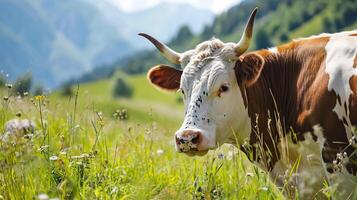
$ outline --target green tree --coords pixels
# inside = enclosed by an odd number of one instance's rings
[[[14,93],[19,95],[24,96],[24,94],[29,92],[31,88],[32,84],[32,77],[31,73],[27,73],[19,77],[16,81],[14,85],[13,90]]]
[[[323,29],[327,32],[331,32],[335,31],[335,27],[333,21],[330,17],[324,17],[322,21],[323,25]]]
[[[256,47],[257,49],[266,48],[272,46],[272,43],[270,42],[270,38],[265,29],[263,28],[259,28],[261,29],[258,29],[255,35],[255,41]]]
[[[38,85],[34,86],[33,93],[33,95],[37,96],[38,95],[43,95],[44,93],[44,88],[42,84],[36,84]]]
[[[116,97],[125,97],[129,98],[131,97],[133,93],[133,89],[132,87],[127,81],[124,75],[123,74],[119,74],[116,79],[115,82],[115,84],[113,90],[113,96]]]
[[[181,27],[178,32],[176,37],[175,38],[175,42],[177,42],[179,44],[184,42],[188,39],[190,39],[193,35],[192,31],[190,29],[187,25],[185,25]]]
[[[63,96],[73,96],[74,92],[73,93],[72,85],[70,84],[66,84],[64,85],[63,85],[60,91],[62,91],[59,93]]]
[[[3,87],[5,87],[6,82],[7,84],[7,80],[5,76],[5,74],[4,76],[1,72],[0,75],[0,88]]]

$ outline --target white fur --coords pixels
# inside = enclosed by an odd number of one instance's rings
[[[328,90],[333,91],[341,98],[341,103],[340,105],[336,99],[336,104],[333,110],[341,121],[344,117],[348,125],[344,124],[347,134],[348,138],[352,138],[352,133],[351,129],[352,125],[349,116],[349,110],[346,111],[344,108],[344,104],[347,104],[347,108],[349,108],[349,98],[352,93],[349,81],[350,81],[351,77],[357,75],[357,68],[353,68],[354,60],[357,54],[357,37],[353,36],[347,36],[353,33],[357,33],[357,31],[353,32],[344,32],[339,34],[331,35],[329,41],[325,47],[326,53],[326,67],[325,72],[329,75]]]
[[[275,54],[279,53],[277,47],[270,47],[269,49],[268,47],[268,51],[273,54]]]
[[[338,36],[338,37],[350,35],[356,33],[357,33],[357,31],[353,30],[355,31],[347,31],[336,33],[323,33],[316,35],[314,35],[307,37],[294,39],[293,41],[296,41],[305,40],[318,38],[325,37],[334,37]]]
[[[343,124],[349,140],[353,136],[352,129],[352,124],[350,120],[349,99],[353,92],[350,86],[350,78],[357,75],[357,68],[353,68],[354,60],[357,54],[357,37],[348,35],[357,34],[357,30],[352,32],[344,32],[339,34],[331,35],[329,41],[325,47],[326,53],[326,67],[325,72],[329,75],[328,90],[333,91],[341,98],[341,105],[337,99],[333,110],[341,121],[345,119],[348,124]],[[356,198],[357,192],[357,181],[356,177],[348,173],[344,167],[341,172],[336,172],[332,174],[328,174],[328,179],[331,186],[334,190],[337,199],[351,199]],[[344,104],[347,104],[347,110],[344,109]]]
[[[202,43],[182,59],[186,61],[181,79],[181,88],[185,94],[185,105],[186,115],[183,123],[180,129],[176,132],[176,136],[180,137],[186,130],[197,130],[202,133],[203,139],[197,148],[200,151],[216,148],[218,145],[232,141],[232,138],[237,138],[238,142],[242,142],[249,137],[251,125],[247,109],[245,108],[240,90],[237,83],[234,70],[234,61],[230,59],[234,53],[234,43],[223,43],[217,39],[213,39]],[[222,93],[220,97],[216,94],[223,83],[229,86],[229,91]],[[199,102],[199,107],[196,106],[198,99],[202,99]]]

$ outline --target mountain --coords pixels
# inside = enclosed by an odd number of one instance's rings
[[[204,25],[211,23],[214,16],[210,11],[196,8],[188,4],[175,4],[163,3],[143,11],[137,12],[130,14],[128,18],[129,22],[133,25],[133,29],[137,30],[139,32],[146,32],[156,36],[160,38],[164,41],[167,41],[173,37],[177,33],[178,29],[184,25],[188,25],[194,33],[198,33],[203,30]],[[139,39],[140,43],[143,42]]]
[[[101,66],[112,63],[119,58],[127,56],[138,50],[150,46],[137,39],[137,33],[143,31],[152,32],[168,39],[185,23],[197,31],[202,30],[204,25],[213,19],[213,14],[208,11],[199,9],[186,5],[161,4],[149,9],[133,13],[126,13],[120,10],[109,1],[85,0],[0,0],[0,70],[10,75],[10,79],[14,79],[24,73],[31,72],[36,81],[44,83],[46,87],[55,87],[70,78],[77,77],[84,73],[92,70],[94,66]],[[191,13],[199,13],[193,18],[188,17]],[[177,18],[178,15],[183,16],[178,20],[168,20]],[[157,24],[153,28],[152,24]]]
[[[346,30],[352,30],[357,28],[357,0],[317,0],[313,1],[309,0],[301,0],[297,1],[289,0],[268,0],[264,1],[258,0],[245,0],[215,18],[212,24],[205,26],[204,30],[198,34],[194,34],[186,27],[181,28],[178,32],[168,44],[172,48],[180,52],[193,48],[197,44],[214,36],[221,39],[226,42],[238,42],[247,19],[250,13],[254,7],[258,6],[259,8],[255,25],[253,39],[250,50],[253,50],[278,45],[294,38],[303,37],[324,32],[336,32]],[[118,59],[114,64],[105,67],[105,73],[99,74],[89,73],[83,76],[79,81],[89,81],[108,77],[115,70],[120,69],[130,74],[144,73],[151,67],[159,63],[169,64],[156,49],[138,52],[133,56]],[[161,41],[162,38],[154,36]],[[100,71],[99,67],[96,71]],[[143,39],[148,44],[149,42]]]

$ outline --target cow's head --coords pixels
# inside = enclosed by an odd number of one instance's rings
[[[175,134],[176,149],[180,152],[184,152],[190,155],[204,155],[210,149],[216,148],[220,144],[235,141],[242,142],[244,139],[249,137],[251,125],[247,110],[242,97],[240,86],[252,84],[258,77],[262,68],[264,61],[259,55],[252,53],[241,56],[248,48],[252,35],[254,20],[257,9],[254,9],[249,19],[242,37],[238,43],[224,43],[219,40],[214,38],[208,41],[203,42],[194,49],[181,53],[176,52],[154,38],[146,34],[142,33],[140,35],[150,40],[167,59],[173,63],[181,65],[182,70],[165,65],[159,65],[152,68],[148,73],[148,78],[151,83],[160,88],[171,91],[181,91],[182,93],[185,105],[185,118],[181,127]]]

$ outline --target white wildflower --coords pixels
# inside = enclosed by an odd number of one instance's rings
[[[49,145],[46,145],[42,146],[39,148],[38,147],[38,151],[42,152],[49,148]]]
[[[251,177],[253,177],[253,173],[249,172],[248,173],[247,171],[246,176]]]
[[[269,189],[269,187],[268,186],[264,186],[259,189],[263,191],[268,191]]]
[[[163,154],[164,154],[164,150],[160,149],[158,149],[156,153],[158,154],[156,155],[160,155],[159,156]]]
[[[78,156],[71,156],[72,159],[80,159],[92,157],[89,155],[90,154],[84,153]]]
[[[39,200],[49,200],[49,196],[46,194],[39,194],[38,197]]]
[[[54,155],[49,158],[51,161],[55,161],[58,160],[58,156]]]
[[[116,194],[118,191],[118,187],[116,186],[115,185],[111,191],[111,194]]]

